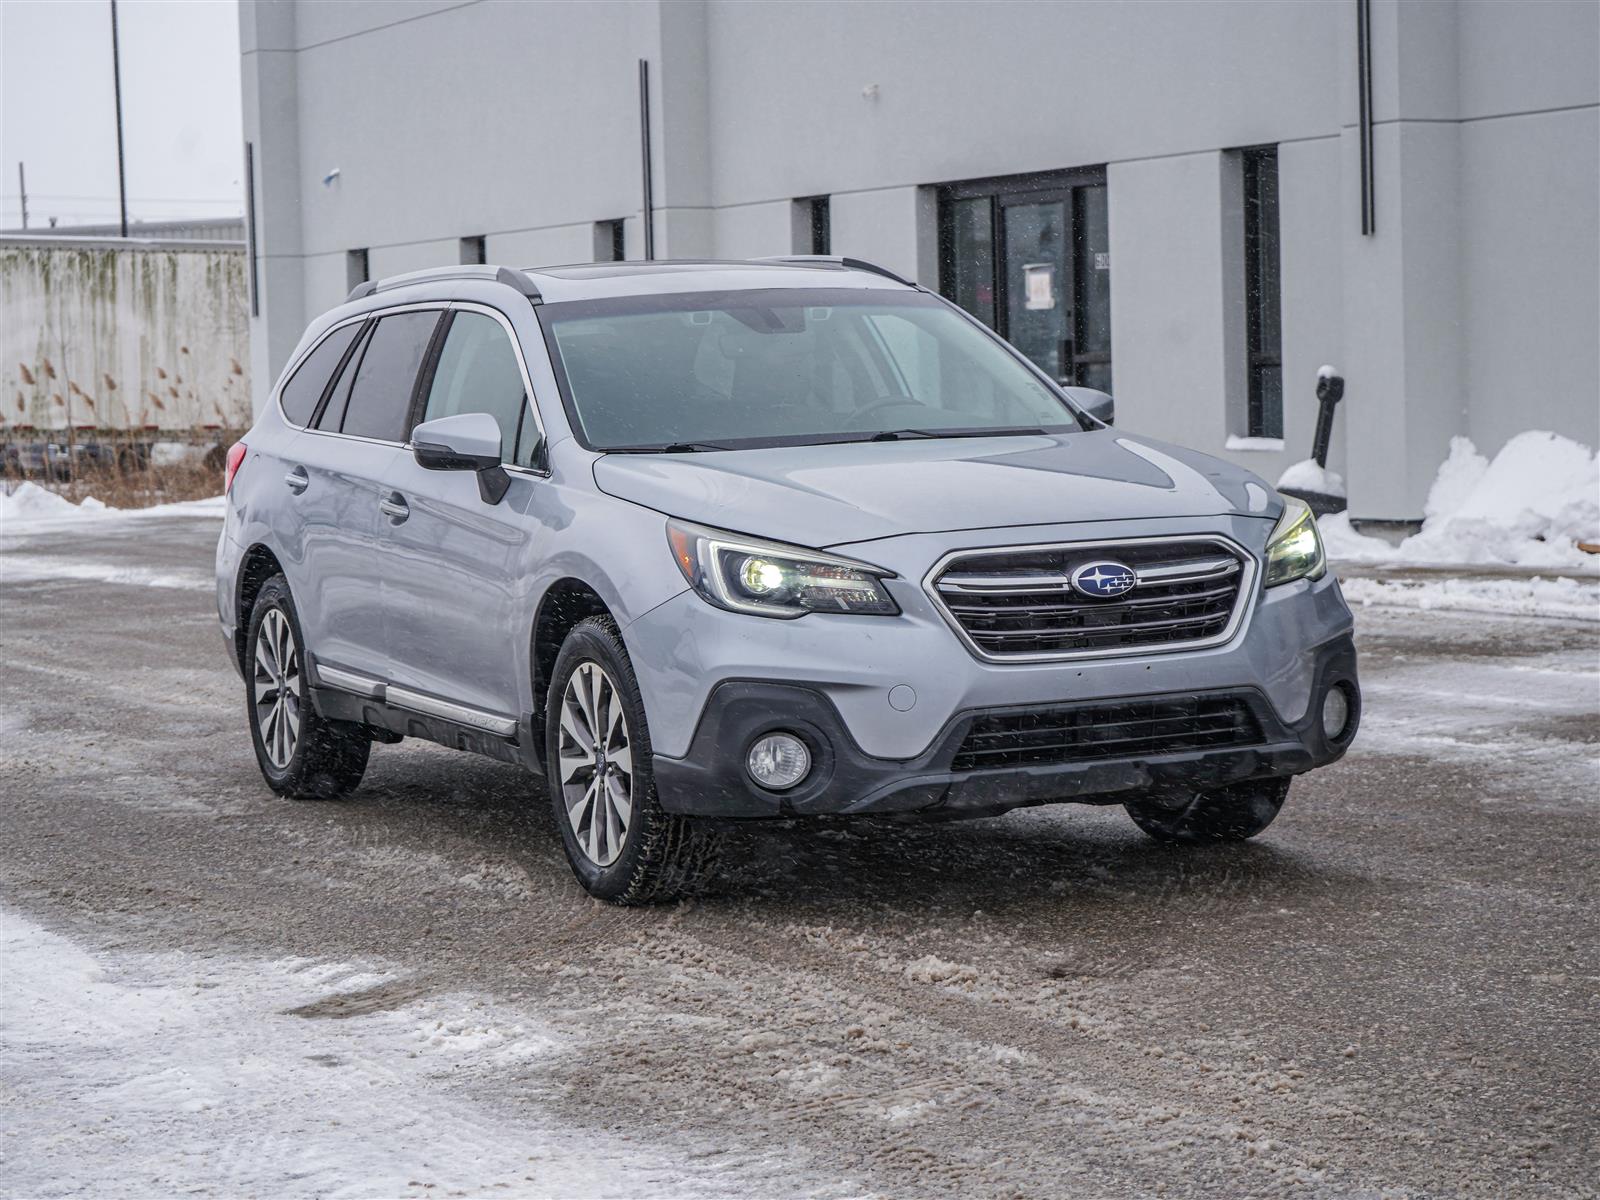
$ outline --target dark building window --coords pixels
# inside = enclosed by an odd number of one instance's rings
[[[483,235],[460,238],[460,263],[465,264],[474,264],[479,265],[487,263],[486,250],[486,239]]]
[[[831,217],[829,196],[821,196],[808,199],[810,247],[808,253],[816,255],[831,255]]]
[[[370,278],[369,274],[368,253],[367,248],[351,250],[347,252],[347,287],[352,289]]]
[[[622,219],[596,222],[594,238],[594,261],[601,262],[608,261],[619,262],[625,260],[625,224]]]
[[[1248,436],[1280,439],[1283,435],[1283,403],[1281,337],[1281,291],[1278,160],[1276,147],[1261,147],[1242,151],[1248,372]]]

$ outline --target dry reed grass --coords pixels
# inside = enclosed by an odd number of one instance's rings
[[[223,474],[221,465],[204,462],[185,462],[176,464],[119,466],[108,464],[81,464],[70,481],[53,480],[29,474],[26,478],[77,503],[88,497],[93,497],[114,508],[142,508],[158,504],[208,498],[222,492]],[[8,472],[3,478],[8,482],[19,481],[23,476]]]

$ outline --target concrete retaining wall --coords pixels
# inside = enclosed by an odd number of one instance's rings
[[[75,427],[176,433],[207,429],[243,429],[251,423],[248,288],[244,248],[231,243],[164,243],[114,239],[7,239],[0,241],[0,436]]]

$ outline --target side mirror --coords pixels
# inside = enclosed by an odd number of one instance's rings
[[[418,465],[430,470],[470,470],[476,473],[481,497],[486,504],[498,504],[509,488],[510,479],[501,462],[502,435],[497,420],[487,413],[465,413],[421,423],[414,428],[412,435],[413,454]]]
[[[1077,407],[1108,427],[1114,423],[1114,400],[1110,394],[1091,388],[1075,386],[1066,386],[1062,389]]]

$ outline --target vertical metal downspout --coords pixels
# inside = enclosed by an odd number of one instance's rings
[[[652,182],[648,61],[640,58],[639,65],[640,127],[641,133],[643,206],[642,212],[644,259],[649,261],[654,259],[653,203]]]
[[[1374,167],[1370,0],[1356,0],[1358,44],[1358,81],[1361,209],[1361,231],[1363,236],[1370,236],[1376,233]]]
[[[245,148],[246,229],[247,241],[247,258],[250,294],[251,317],[259,317],[259,292],[258,277],[254,156],[252,143],[246,140]]]

